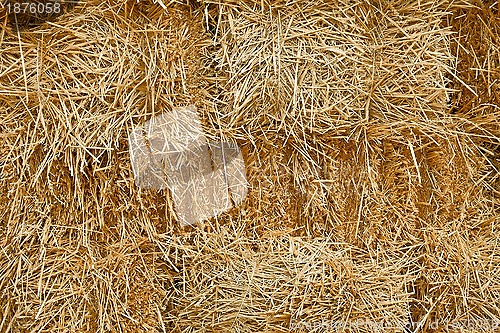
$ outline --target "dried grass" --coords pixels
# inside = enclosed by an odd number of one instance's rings
[[[0,44],[0,106],[2,194],[0,211],[2,243],[0,273],[2,284],[0,331],[76,331],[150,331],[158,326],[156,300],[167,294],[172,274],[162,274],[162,264],[155,261],[158,254],[150,241],[163,241],[164,231],[173,234],[177,227],[169,208],[170,198],[164,193],[138,191],[133,184],[126,138],[132,126],[174,105],[193,104],[205,107],[204,80],[196,77],[201,65],[199,51],[206,43],[200,18],[195,22],[189,7],[175,4],[166,12],[158,5],[143,3],[86,2],[77,5],[73,11],[41,26],[19,32],[6,24]]]
[[[500,54],[498,50],[500,19],[494,3],[395,1],[206,1],[196,2],[81,2],[72,11],[38,27],[16,31],[0,13],[0,277],[0,332],[111,332],[259,332],[336,331],[320,325],[333,322],[390,321],[394,328],[379,329],[360,325],[358,332],[405,332],[406,321],[423,321],[421,332],[435,332],[432,322],[446,324],[463,319],[479,325],[484,320],[499,321],[500,258],[497,246],[499,230],[499,110]],[[126,138],[132,126],[179,105],[196,104],[209,137],[239,142],[246,160],[250,191],[242,206],[192,228],[179,228],[169,191],[139,190],[134,184]]]

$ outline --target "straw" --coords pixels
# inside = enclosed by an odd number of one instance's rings
[[[497,2],[447,1],[259,1],[206,0],[202,1],[81,1],[66,13],[35,26],[18,29],[8,16],[0,15],[0,332],[338,332],[411,332],[494,331],[499,322],[499,199],[500,23]],[[239,144],[244,159],[250,191],[240,205],[194,226],[181,227],[171,192],[137,187],[129,155],[128,133],[157,116],[187,105],[195,105],[207,140]]]

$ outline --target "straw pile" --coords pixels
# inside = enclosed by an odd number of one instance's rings
[[[128,152],[127,136],[133,125],[180,104],[195,104],[202,108],[210,103],[204,100],[205,79],[198,72],[202,70],[200,51],[206,44],[202,20],[194,18],[190,7],[175,4],[167,10],[151,3],[120,3],[95,1],[78,4],[72,11],[38,27],[17,30],[11,22],[3,21],[0,43],[0,78],[1,194],[0,198],[1,240],[0,262],[1,310],[0,331],[95,331],[152,329],[158,325],[158,306],[170,290],[173,274],[162,273],[166,263],[157,261],[158,251],[152,242],[164,242],[165,235],[173,234],[177,224],[171,217],[170,198],[164,193],[138,191],[134,186]]]
[[[360,332],[447,331],[446,325],[462,326],[464,332],[483,331],[500,320],[500,253],[497,246],[499,228],[500,106],[500,20],[495,3],[396,1],[206,1],[139,2],[87,1],[49,22],[19,30],[1,13],[0,43],[0,332],[44,331],[59,332],[333,332],[342,329]],[[250,190],[242,205],[218,217],[188,228],[179,227],[169,191],[141,190],[134,185],[126,137],[133,127],[176,106],[196,104],[209,137],[236,142],[243,148]]]

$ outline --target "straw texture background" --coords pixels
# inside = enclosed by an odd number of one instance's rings
[[[340,332],[453,332],[452,323],[465,332],[493,331],[500,320],[499,180],[500,154],[500,18],[498,2],[446,1],[293,1],[221,0],[153,2],[81,1],[67,12],[37,26],[18,28],[3,8],[0,15],[0,332]],[[212,139],[236,142],[242,147],[250,189],[242,205],[193,227],[180,228],[169,191],[141,190],[134,185],[126,137],[133,127],[174,107],[196,104],[206,132]],[[368,326],[366,321],[391,325],[387,328]],[[408,329],[407,322],[421,322]]]

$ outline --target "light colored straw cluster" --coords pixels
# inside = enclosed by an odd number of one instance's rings
[[[381,122],[426,120],[434,118],[445,111],[447,98],[446,77],[451,70],[452,59],[449,47],[449,31],[440,27],[445,11],[439,10],[438,4],[430,2],[422,4],[416,1],[353,2],[349,1],[263,1],[214,1],[217,8],[212,11],[218,17],[214,38],[219,47],[217,68],[229,76],[225,87],[229,96],[224,111],[228,126],[242,125],[246,128],[258,128],[273,133],[277,132],[287,138],[315,134],[327,137],[342,135],[347,136],[358,126],[376,119]]]
[[[500,325],[499,177],[500,157],[500,19],[496,2],[444,1],[209,0],[197,1],[81,1],[70,11],[35,27],[19,29],[0,11],[0,332],[341,332],[486,332]],[[142,189],[136,186],[129,151],[128,133],[155,117],[187,105],[195,105],[208,141],[237,143],[244,158],[249,189],[241,205],[195,226],[181,227],[170,190]]]

